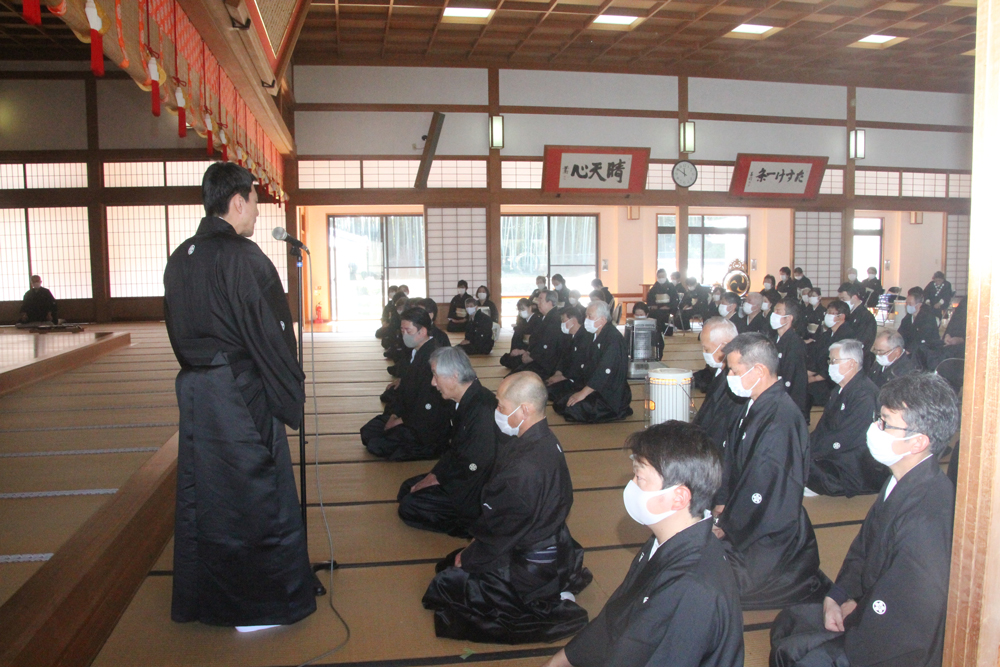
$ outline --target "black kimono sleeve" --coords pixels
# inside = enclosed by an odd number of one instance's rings
[[[523,536],[531,530],[536,521],[537,489],[533,493],[530,484],[512,484],[510,479],[493,479],[483,489],[481,515],[468,531],[476,538],[462,553],[462,569],[471,572],[485,572],[507,563],[510,555]],[[536,483],[543,484],[540,478]]]
[[[615,330],[604,336],[599,335],[590,346],[592,357],[592,363],[586,385],[602,396],[609,404],[618,405],[623,385],[627,385],[628,359],[623,337]],[[614,327],[609,322],[605,327]]]
[[[496,455],[498,431],[493,418],[493,411],[496,406],[496,399],[477,382],[468,391],[482,392],[467,412],[456,418],[453,436],[451,443],[432,470],[443,490],[454,502],[459,515],[473,519],[480,514],[480,496],[484,481],[491,472]]]
[[[494,342],[492,334],[493,322],[488,315],[480,311],[477,311],[471,322],[467,326],[466,331],[465,340],[469,341],[468,350],[469,354],[489,354],[492,350]]]

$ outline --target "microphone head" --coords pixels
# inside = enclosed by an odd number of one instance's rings
[[[285,240],[288,235],[285,229],[281,226],[273,228],[272,233],[272,237],[277,240]]]

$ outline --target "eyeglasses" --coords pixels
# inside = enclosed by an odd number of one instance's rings
[[[837,364],[838,365],[844,361],[846,360],[841,359],[835,359],[829,358],[827,362],[831,365]]]
[[[890,430],[896,430],[906,432],[910,432],[910,429],[903,427],[897,427],[888,425],[883,417],[880,416],[874,419],[874,423],[878,426],[879,430],[885,431]]]
[[[883,350],[873,349],[872,351],[875,355],[880,356],[888,356],[893,351],[898,348],[894,348],[887,350]]]

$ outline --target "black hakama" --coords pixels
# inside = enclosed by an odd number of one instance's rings
[[[490,355],[494,345],[493,332],[493,321],[489,315],[479,310],[471,320],[466,324],[465,333],[465,340],[469,342],[460,346],[469,355]]]
[[[555,403],[582,389],[586,384],[586,368],[589,352],[589,347],[593,341],[593,335],[586,331],[584,327],[580,326],[568,345],[564,346],[563,352],[557,369],[565,379],[548,387],[549,400]]]
[[[628,356],[624,338],[615,326],[609,322],[597,333],[590,345],[585,371],[585,385],[595,390],[582,400],[571,406],[567,405],[569,396],[564,396],[552,406],[555,412],[563,416],[567,421],[593,423],[612,421],[623,419],[634,414],[631,405],[632,395],[628,380]]]
[[[527,321],[519,315],[515,323],[512,335],[510,351],[512,352],[516,350],[527,350],[532,335],[540,328],[542,321],[542,317],[533,311]],[[517,368],[522,365],[521,357],[513,355],[509,353],[505,353],[500,360],[501,365],[512,370]]]
[[[806,345],[794,328],[790,328],[776,340],[779,358],[779,382],[801,411],[808,421],[808,357]]]
[[[537,331],[532,334],[527,349],[532,361],[515,368],[515,372],[530,371],[539,375],[543,380],[548,379],[555,372],[564,347],[569,338],[561,329],[561,317],[559,311],[553,307],[542,319]]]

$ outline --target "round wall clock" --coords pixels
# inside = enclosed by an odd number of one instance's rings
[[[695,165],[691,161],[683,160],[676,163],[673,168],[671,174],[676,186],[688,188],[696,182],[698,177],[698,171]]]

